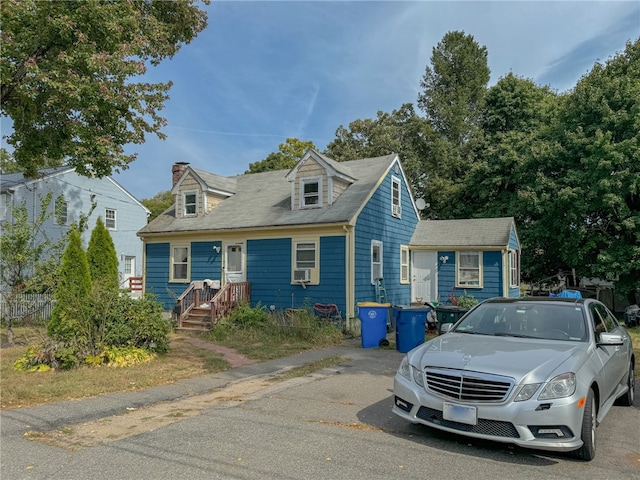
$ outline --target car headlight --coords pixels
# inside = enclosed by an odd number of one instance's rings
[[[398,369],[398,373],[406,378],[406,379],[415,381],[419,386],[423,387],[424,385],[423,379],[420,370],[412,367],[409,363],[407,355],[405,356],[402,361]]]
[[[407,356],[405,356],[402,360],[402,361],[398,369],[398,373],[403,376],[409,380],[411,380],[411,367],[409,364]]]
[[[413,376],[414,380],[419,386],[424,387],[424,382],[422,372],[417,368],[412,368],[413,372]]]
[[[539,382],[535,384],[527,384],[523,386],[516,397],[514,401],[517,402],[521,401],[525,401],[531,398],[535,393],[541,385]]]
[[[576,381],[574,373],[565,373],[557,376],[547,383],[538,397],[538,400],[546,400],[567,397],[573,395],[576,389]]]

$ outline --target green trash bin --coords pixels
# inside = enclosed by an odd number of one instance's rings
[[[452,305],[440,305],[435,308],[438,324],[438,332],[440,335],[441,331],[442,325],[446,323],[454,323],[458,321],[468,310],[467,308],[460,307]]]

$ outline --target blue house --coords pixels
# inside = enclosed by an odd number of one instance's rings
[[[453,220],[427,220],[419,223],[412,237],[410,244],[412,258],[412,298],[420,302],[431,302],[450,303],[453,299],[465,294],[470,295],[480,300],[498,296],[513,297],[520,297],[520,245],[513,217]]]
[[[422,222],[399,158],[396,154],[345,162],[337,162],[310,148],[293,169],[223,177],[194,168],[185,163],[176,163],[173,168],[173,185],[174,205],[138,232],[144,243],[144,290],[156,294],[169,311],[196,291],[205,296],[207,288],[214,291],[233,285],[250,285],[250,302],[278,310],[321,304],[335,304],[351,326],[357,326],[357,303],[381,300],[379,285],[384,287],[384,301],[393,304],[410,304],[418,296],[412,285],[411,264],[412,239]],[[204,298],[196,296],[190,308],[197,308]],[[232,300],[238,292],[232,291],[227,300]]]

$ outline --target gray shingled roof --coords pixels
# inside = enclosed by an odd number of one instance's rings
[[[34,178],[25,178],[23,173],[21,172],[5,174],[0,175],[0,187],[1,191],[29,182],[37,181],[41,178],[43,178],[62,172],[73,170],[73,167],[65,166],[53,167],[43,169],[38,171],[38,176]]]
[[[397,155],[393,154],[386,156],[339,163],[340,170],[352,171],[356,181],[346,189],[332,205],[323,208],[298,210],[291,210],[291,184],[285,179],[289,171],[283,170],[241,175],[229,178],[235,179],[235,194],[226,199],[204,216],[195,218],[175,218],[175,208],[169,209],[139,231],[139,235],[159,233],[208,231],[319,224],[345,223],[351,220],[373,191],[378,182],[390,167]]]
[[[231,193],[235,193],[237,186],[237,177],[226,177],[210,173],[200,169],[194,168],[190,169],[203,180],[211,190],[221,191]]]
[[[464,219],[456,220],[427,220],[419,222],[411,240],[410,246],[443,247],[506,247],[509,243],[510,233],[515,224],[513,217],[497,218]]]

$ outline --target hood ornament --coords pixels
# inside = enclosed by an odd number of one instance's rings
[[[471,359],[472,358],[470,354],[464,354],[462,360],[465,367],[470,363]]]

